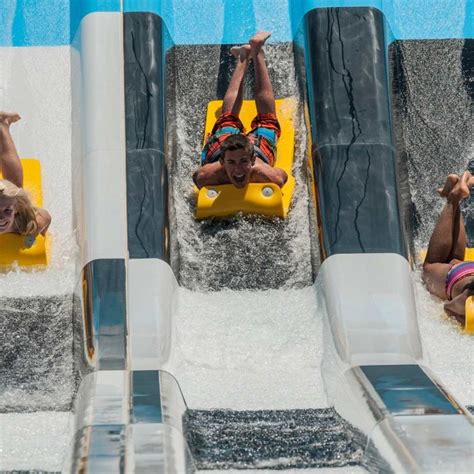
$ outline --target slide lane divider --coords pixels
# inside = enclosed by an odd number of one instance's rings
[[[102,13],[88,14],[80,24],[72,51],[73,77],[73,162],[75,218],[80,248],[80,269],[74,300],[74,355],[78,386],[78,391],[73,408],[75,419],[75,435],[65,467],[67,472],[133,472],[151,468],[156,472],[194,472],[194,466],[182,432],[182,420],[186,406],[177,382],[172,375],[158,369],[159,358],[154,355],[148,360],[150,368],[138,368],[138,356],[132,357],[130,341],[135,338],[137,353],[141,335],[130,331],[138,325],[129,318],[134,314],[148,323],[154,324],[155,299],[149,311],[141,307],[136,312],[135,277],[140,282],[143,262],[150,262],[159,281],[163,283],[163,274],[167,277],[164,285],[148,288],[150,294],[159,293],[166,308],[171,308],[167,293],[172,296],[177,284],[168,263],[168,244],[166,239],[153,240],[151,232],[163,236],[167,227],[166,206],[158,205],[162,218],[152,215],[161,225],[160,230],[153,226],[149,230],[150,234],[129,232],[144,217],[136,214],[135,193],[158,192],[150,206],[167,202],[167,188],[162,189],[154,180],[164,183],[163,172],[155,160],[163,158],[162,146],[153,141],[150,152],[140,153],[146,148],[140,145],[129,154],[125,120],[124,23],[122,13]],[[127,173],[144,176],[151,180],[145,190],[133,186],[137,180],[128,179]],[[164,113],[162,100],[150,106],[159,108],[159,115]],[[156,258],[132,259],[141,252]],[[169,352],[169,337],[166,346],[158,350]],[[161,134],[164,123],[158,119]],[[158,172],[150,173],[150,166]],[[146,43],[146,37],[138,40]],[[169,327],[169,320],[163,327]]]
[[[392,135],[386,52],[387,36],[383,14],[374,8],[316,8],[306,14],[304,26],[306,71],[312,139],[312,155],[320,236],[322,264],[316,281],[318,311],[324,317],[324,342],[323,374],[328,394],[338,412],[368,437],[367,453],[373,445],[395,472],[468,471],[474,462],[474,430],[472,418],[433,374],[423,366],[423,354],[417,319],[414,291],[408,259],[412,245],[403,223],[399,202],[395,151]]]
[[[69,472],[123,472],[126,459],[126,435],[129,422],[128,403],[130,387],[127,339],[128,335],[126,281],[127,240],[126,235],[126,185],[123,82],[122,21],[120,14],[101,13],[88,15],[81,23],[74,41],[76,47],[71,49],[73,114],[72,120],[73,130],[72,156],[74,216],[80,250],[79,282],[74,297],[74,357],[78,382],[78,391],[73,406],[76,434],[64,469]]]
[[[169,35],[161,17],[152,13],[125,13],[124,18],[124,33],[127,187],[128,239],[129,258],[128,278],[130,346],[130,363],[132,371],[131,414],[134,466],[138,471],[152,468],[157,472],[194,472],[195,466],[183,434],[183,420],[187,408],[178,383],[170,373],[163,371],[170,354],[173,308],[176,303],[178,284],[170,265],[170,247],[168,179],[168,157],[165,143],[166,115],[165,87],[166,55],[169,51]]]

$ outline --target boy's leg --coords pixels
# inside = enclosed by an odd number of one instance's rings
[[[21,163],[13,140],[10,133],[10,125],[20,119],[19,115],[15,113],[0,112],[0,169],[2,172],[4,178],[19,187],[23,187],[23,172]]]
[[[237,57],[236,67],[233,73],[223,100],[222,113],[230,113],[238,118],[241,109],[243,97],[243,80],[249,64],[250,56],[250,45],[244,45],[240,47],[233,47],[231,50],[232,54]]]
[[[255,100],[258,114],[275,113],[275,100],[272,86],[265,60],[264,53],[262,47],[271,34],[267,32],[258,32],[250,39],[251,53],[254,66],[255,82]]]

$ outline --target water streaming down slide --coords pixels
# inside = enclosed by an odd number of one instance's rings
[[[75,263],[77,252],[72,220],[71,183],[70,85],[69,46],[45,47],[12,47],[4,42],[2,37],[0,52],[0,110],[18,111],[23,118],[11,128],[20,156],[37,158],[41,162],[45,206],[54,217],[51,228],[54,238],[48,269],[41,271],[26,272],[19,268],[0,275],[0,471],[39,469],[54,471],[60,469],[70,438],[71,405],[76,389],[73,364],[72,297],[75,278]],[[2,5],[2,34],[14,30],[19,18]]]
[[[407,173],[411,195],[411,213],[415,252],[426,249],[437,216],[441,210],[442,202],[435,191],[448,173],[453,172],[461,173],[474,156],[474,132],[471,122],[473,98],[469,88],[473,75],[473,69],[467,58],[473,54],[473,39],[416,40],[396,41],[390,48],[393,82],[394,125],[397,141],[397,149],[407,167],[402,173]],[[413,276],[417,292],[421,335],[430,366],[438,373],[442,380],[465,405],[472,405],[474,398],[473,386],[465,382],[472,377],[472,365],[457,364],[455,354],[463,354],[463,359],[472,361],[474,356],[472,338],[461,331],[458,325],[445,315],[438,299],[431,296],[427,293],[421,280],[421,269],[418,262]],[[472,225],[472,200],[464,209],[468,238],[474,239],[474,229]],[[458,348],[454,353],[452,347]]]
[[[140,442],[140,429],[152,420],[156,423],[153,429],[159,433],[159,425],[167,422],[166,410],[178,404],[179,395],[167,387],[172,385],[163,375],[160,393],[152,384],[148,388],[142,375],[152,380],[158,369],[170,369],[178,380],[188,403],[189,426],[194,426],[191,435],[208,441],[212,447],[215,440],[228,435],[230,446],[213,445],[221,450],[218,460],[202,453],[201,467],[303,467],[308,465],[334,465],[334,457],[340,456],[339,465],[360,462],[363,449],[358,444],[358,433],[352,433],[347,423],[325,408],[333,402],[328,402],[319,370],[323,350],[330,340],[327,333],[323,340],[321,307],[314,307],[315,293],[322,290],[312,286],[313,268],[318,268],[318,258],[311,258],[311,242],[315,235],[309,222],[310,214],[304,152],[307,134],[303,124],[304,82],[295,68],[291,38],[283,42],[277,30],[276,39],[266,49],[277,96],[295,95],[301,102],[295,122],[298,125],[295,173],[298,180],[298,189],[288,221],[270,221],[258,217],[233,218],[221,223],[197,223],[192,219],[192,196],[186,183],[198,159],[206,101],[221,96],[229,69],[227,45],[180,45],[176,30],[171,33],[177,44],[168,48],[166,56],[154,56],[149,69],[144,68],[137,73],[148,80],[146,100],[159,100],[159,88],[150,79],[166,58],[167,135],[165,135],[159,114],[140,122],[135,115],[131,120],[138,138],[132,147],[128,141],[128,226],[131,362],[127,369],[131,372],[130,394],[131,417],[113,426],[104,424],[104,417],[93,420],[91,425],[81,430],[80,409],[76,439],[87,446],[89,460],[82,465],[92,472],[99,466],[93,462],[105,448],[105,432],[102,438],[96,437],[102,426],[115,434],[128,424],[132,433],[133,457],[119,449],[106,451],[118,470],[119,463],[135,463],[135,468],[146,465],[140,455],[145,445]],[[464,380],[472,375],[472,365],[461,366],[449,346],[455,344],[468,358],[473,355],[467,337],[459,333],[451,321],[442,320],[438,303],[427,299],[423,288],[418,288],[421,295],[420,323],[425,346],[437,346],[436,351],[431,350],[433,369],[464,405],[472,403],[472,388]],[[423,98],[424,77],[417,68],[421,60],[415,55],[431,45],[401,42],[396,63],[405,73],[399,84],[400,95],[397,98],[406,100],[407,106],[396,105],[398,130],[403,127],[402,149],[413,158],[408,173],[413,189],[418,190],[417,160],[423,153],[410,147],[419,140],[411,140],[410,134],[433,134],[433,127],[416,122],[421,110],[424,112],[439,102]],[[146,183],[144,187],[166,182],[162,153],[168,151],[168,156],[176,158],[170,163],[171,214],[170,234],[161,230],[163,236],[171,236],[171,259],[175,274],[182,287],[175,291],[171,309],[174,319],[173,340],[171,346],[149,332],[152,343],[160,346],[148,353],[143,325],[140,333],[140,324],[156,318],[157,324],[151,329],[168,335],[167,310],[158,299],[167,299],[160,282],[169,274],[165,266],[157,266],[156,277],[161,280],[145,281],[153,273],[147,273],[147,265],[155,265],[152,259],[145,261],[144,256],[169,260],[165,237],[156,236],[160,229],[167,228],[168,217],[160,210],[165,200],[156,185],[157,193],[147,188],[147,192],[140,194],[140,187],[132,188],[132,179]],[[463,168],[464,156],[468,157],[473,144],[466,126],[467,103],[460,67],[431,89],[435,93],[445,89],[443,84],[457,83],[456,91],[448,101],[453,114],[445,117],[445,124],[457,123],[458,135],[453,132],[439,142],[449,140],[458,145],[459,154],[451,148],[452,163],[445,167]],[[283,428],[293,427],[291,433],[300,432],[295,444],[314,443],[315,425],[320,433],[328,428],[336,429],[321,446],[334,451],[305,459],[305,453],[293,452],[294,457],[279,464],[273,456],[276,452],[281,460],[295,447],[278,438],[269,453],[258,449],[258,445]],[[46,460],[45,441],[36,443],[42,447],[42,453],[30,445],[31,458],[21,460],[14,438],[6,445],[9,453],[2,469],[61,469],[57,451],[62,443],[48,442],[54,447],[55,463]],[[25,403],[15,405],[11,401],[17,397],[7,393],[8,411],[45,409],[65,410],[73,392],[63,386],[51,395],[50,405],[44,404],[45,394],[30,385],[26,387]],[[94,82],[102,74],[114,82],[106,70],[101,71],[96,63],[87,64],[93,43],[83,42],[81,50],[85,82],[83,93],[91,93]],[[268,21],[268,15],[252,5],[242,11],[244,30],[250,34],[257,28],[274,29],[278,20]],[[55,369],[46,375],[45,369],[38,385],[51,385],[60,379],[53,374],[67,372],[71,365],[58,357],[35,359],[40,366]],[[94,40],[104,42],[106,35],[117,34],[121,29],[110,29],[97,18],[102,15],[91,15],[83,22],[82,37],[92,33]],[[58,273],[46,273],[47,285],[57,295],[58,286],[67,295],[75,283],[68,285],[63,270],[73,252],[70,246],[62,258]],[[111,382],[113,373],[121,377],[120,357],[105,358],[93,369],[102,384]],[[25,434],[20,430],[11,429],[21,415],[40,432],[45,425],[41,413],[18,415],[17,413],[2,415],[11,428],[5,434],[13,434],[17,441]],[[157,39],[160,42],[160,24],[155,15],[145,17],[149,36],[134,35],[137,56],[144,40]],[[93,250],[89,250],[89,259],[120,257],[117,251],[101,254],[90,233],[79,230],[80,239],[85,235]],[[106,109],[114,102],[95,96],[97,102],[85,101],[85,119],[100,113],[95,108]],[[433,219],[426,210],[417,214],[426,216],[419,228],[426,229],[414,244],[418,248],[424,247]],[[49,313],[58,314],[60,322],[71,313],[66,304],[48,303]],[[165,419],[158,412],[157,402],[145,403],[139,397],[149,390],[148,394],[161,395]],[[34,277],[16,273],[6,276],[12,289],[11,295],[18,296],[18,281]],[[232,457],[236,445],[244,440],[247,448],[257,446],[247,458]],[[13,365],[5,375],[16,374],[31,382],[28,372],[38,372],[37,369],[28,370],[24,363],[20,370]],[[14,301],[7,321],[14,322],[11,315],[26,306],[31,310],[31,300]],[[56,350],[61,354],[64,345],[70,344],[64,336],[68,329],[60,330],[60,336],[53,336]],[[232,31],[229,10],[217,12],[224,25]],[[150,208],[148,200],[157,205],[151,214],[137,213],[133,210],[144,204],[148,212]],[[137,317],[138,286],[143,285],[142,314]],[[157,455],[162,445],[149,433],[151,450]],[[423,193],[413,195],[418,210],[422,207],[419,196],[427,196],[429,186],[423,186]],[[448,43],[442,46],[451,50],[454,58],[462,42]],[[58,173],[44,172],[58,190]],[[101,261],[92,266],[87,275],[100,273]],[[156,293],[156,309],[143,302]],[[13,81],[9,81],[11,96],[16,102],[21,93],[14,94]],[[439,57],[436,49],[442,43],[434,42],[431,50],[435,59]],[[206,426],[224,426],[228,431],[206,430]],[[158,138],[149,138],[148,129],[158,129]],[[85,150],[94,150],[86,131]],[[99,154],[91,155],[100,171],[101,158]],[[329,442],[345,440],[339,451]],[[119,308],[111,300],[103,305],[117,311]],[[439,335],[442,330],[444,350],[439,352]],[[73,125],[77,119],[78,104],[73,105]],[[93,168],[84,172],[86,177],[93,180]],[[245,433],[234,428],[243,424],[249,428]],[[136,165],[142,158],[149,166],[142,168]],[[28,70],[21,72],[29,77],[37,72]],[[85,203],[84,212],[91,212],[90,203]],[[125,81],[126,98],[132,93]],[[17,337],[15,323],[9,332]],[[92,309],[99,314],[102,309],[99,304]],[[34,401],[37,393],[42,403],[35,405]],[[53,419],[69,415],[56,412]],[[144,108],[152,114],[157,112],[154,107]],[[66,430],[53,429],[61,437]],[[47,81],[44,89],[55,90]],[[251,84],[247,84],[246,94],[251,94]],[[93,378],[84,378],[92,388]],[[231,408],[232,412],[209,409]],[[57,74],[61,83],[67,75]],[[71,230],[65,223],[64,236]],[[237,34],[235,43],[245,39]],[[100,356],[102,340],[96,347]],[[50,198],[51,208],[55,210],[54,199]],[[166,136],[166,147],[159,134]],[[425,158],[431,163],[433,152]],[[118,195],[113,185],[107,188]],[[185,15],[179,8],[173,13]],[[119,293],[118,284],[111,293]],[[97,408],[103,403],[96,397]],[[101,279],[94,280],[100,289]],[[132,237],[136,229],[140,238]],[[67,375],[63,379],[74,385]],[[125,109],[128,120],[131,109]],[[151,354],[156,360],[145,360]],[[147,224],[154,232],[146,232]],[[92,182],[92,194],[97,192]],[[262,426],[270,427],[266,434]],[[441,65],[436,72],[445,71]],[[191,410],[199,407],[205,412]],[[129,402],[123,403],[125,412]],[[436,118],[440,113],[433,109]]]
[[[225,288],[237,290],[244,289],[296,288],[311,285],[312,274],[308,212],[309,190],[305,183],[306,179],[305,155],[306,139],[302,105],[298,109],[293,123],[296,132],[295,173],[299,186],[292,208],[292,212],[287,220],[247,216],[222,220],[194,221],[194,196],[185,179],[195,170],[203,139],[203,131],[207,103],[213,99],[223,99],[216,93],[225,89],[233,69],[233,60],[229,50],[231,45],[214,46],[200,45],[175,46],[171,69],[177,72],[168,76],[175,96],[177,132],[176,154],[177,160],[171,164],[173,209],[176,221],[177,252],[175,265],[181,285],[195,291],[215,291]],[[268,44],[265,50],[275,94],[279,98],[295,97],[302,104],[295,71],[292,43]],[[247,77],[244,98],[253,99],[253,79],[251,69]],[[193,70],[194,74],[185,73]]]
[[[177,125],[177,155],[183,159],[172,165],[172,192],[177,233],[179,281],[183,287],[177,308],[176,355],[181,354],[182,360],[174,362],[176,374],[185,393],[189,405],[201,408],[237,408],[318,407],[311,403],[317,385],[309,375],[318,364],[318,346],[311,337],[305,338],[303,328],[317,321],[313,316],[312,291],[307,289],[312,283],[311,249],[308,213],[309,191],[306,185],[305,149],[306,138],[302,106],[298,110],[294,122],[296,134],[295,169],[298,186],[288,220],[262,218],[257,216],[237,216],[226,220],[194,221],[194,200],[186,181],[195,169],[203,137],[204,115],[208,100],[221,97],[215,92],[224,91],[234,65],[229,46],[186,45],[175,47],[172,70],[180,72],[171,78],[176,95]],[[265,50],[276,98],[296,97],[301,105],[291,43],[268,44]],[[302,385],[297,397],[309,396],[306,402],[293,400],[286,387],[298,382]],[[245,98],[253,98],[252,70],[245,87]],[[220,386],[219,399],[210,396],[213,379]],[[292,370],[288,372],[288,363],[293,359]],[[196,74],[185,74],[192,69]],[[282,361],[275,364],[277,356]],[[199,379],[206,381],[196,384]]]

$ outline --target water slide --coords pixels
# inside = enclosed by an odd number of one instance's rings
[[[0,12],[0,109],[19,111],[23,119],[11,129],[22,158],[36,158],[41,162],[44,204],[52,215],[50,260],[46,269],[13,268],[1,274],[0,463],[1,472],[192,472],[208,470],[338,472],[470,472],[473,462],[474,350],[471,337],[443,313],[442,304],[427,293],[420,280],[420,258],[442,204],[433,191],[450,171],[461,172],[473,155],[472,106],[473,102],[473,0],[267,1],[7,0]],[[191,175],[198,162],[208,101],[222,98],[232,70],[231,45],[244,43],[257,30],[273,31],[265,52],[277,98],[296,98],[294,168],[296,188],[287,220],[249,216],[196,222]],[[245,85],[245,97],[252,99],[251,73]]]

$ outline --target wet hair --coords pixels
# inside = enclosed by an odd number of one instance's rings
[[[229,150],[232,151],[242,149],[246,151],[250,156],[253,154],[253,145],[249,140],[246,135],[240,133],[238,134],[233,134],[226,138],[221,145],[221,157],[222,161],[225,157],[225,153]]]
[[[14,210],[15,214],[14,221],[15,231],[23,235],[37,234],[38,228],[36,218],[36,209],[32,204],[31,199],[27,192],[23,189],[18,187],[14,184],[7,180],[0,179],[0,196],[4,196],[15,200],[14,205]]]

